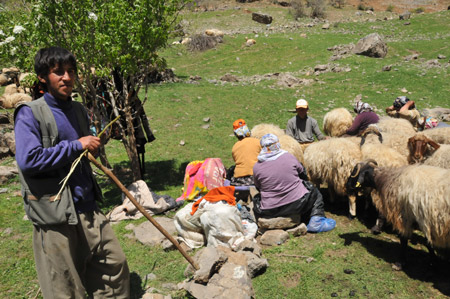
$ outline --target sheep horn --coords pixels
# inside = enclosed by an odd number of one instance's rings
[[[378,166],[378,163],[373,159],[368,159],[365,161],[369,164],[372,164],[372,166]]]
[[[359,163],[355,166],[357,167],[356,169],[356,173],[353,175],[351,175],[351,178],[354,178],[358,176],[361,168],[361,163]]]

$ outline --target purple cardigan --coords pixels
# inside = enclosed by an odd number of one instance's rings
[[[364,130],[371,124],[373,124],[378,123],[379,119],[378,115],[375,112],[371,111],[367,111],[361,113],[356,116],[353,122],[351,128],[347,129],[346,134],[351,135],[356,135]]]
[[[257,162],[253,167],[255,187],[261,192],[261,210],[270,209],[280,207],[293,202],[302,198],[305,194],[309,192],[303,184],[303,181],[299,178],[299,174],[303,169],[303,168],[296,158],[291,153],[285,153],[275,160],[271,161]]]
[[[72,108],[72,99],[65,101],[57,100],[51,94],[45,93],[44,98],[54,115],[58,130],[59,137],[56,146],[48,148],[43,148],[40,129],[38,122],[34,117],[31,108],[22,105],[16,115],[15,124],[16,154],[16,159],[18,166],[24,174],[32,174],[43,173],[62,168],[64,173],[68,173],[72,163],[83,151],[81,143],[77,140],[82,136],[75,112]],[[77,167],[71,176],[68,183],[70,187],[77,212],[82,212],[91,211],[96,209],[94,186],[92,175],[92,171],[89,164],[82,161]]]

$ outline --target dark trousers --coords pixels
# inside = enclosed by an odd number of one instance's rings
[[[256,218],[267,218],[284,217],[289,216],[295,214],[300,214],[301,218],[302,219],[306,220],[313,216],[319,216],[324,217],[324,205],[323,198],[319,190],[311,183],[307,181],[303,181],[305,186],[310,192],[306,194],[301,198],[293,202],[286,205],[271,209],[260,209],[260,202],[261,198],[258,193],[253,199],[254,206],[253,210]]]

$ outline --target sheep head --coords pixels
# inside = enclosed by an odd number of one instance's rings
[[[419,163],[423,161],[424,160],[424,156],[429,153],[429,146],[430,146],[436,150],[439,149],[440,145],[435,142],[424,135],[422,134],[416,134],[416,135],[408,139],[408,146],[409,152],[408,161],[410,164]]]
[[[374,177],[374,170],[378,165],[376,161],[372,159],[368,159],[368,160],[358,163],[353,169],[348,179],[347,178],[346,189],[348,194],[356,194],[362,192],[362,189],[367,187],[371,188],[375,188]]]

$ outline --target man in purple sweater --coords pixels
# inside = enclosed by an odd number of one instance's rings
[[[260,191],[260,198],[255,196],[254,209],[255,218],[264,218],[283,217],[295,214],[300,214],[302,218],[309,222],[307,226],[309,232],[325,232],[331,230],[335,227],[336,223],[333,219],[325,218],[323,198],[318,189],[308,182],[303,180],[305,176],[303,167],[294,156],[280,148],[278,137],[272,134],[266,134],[261,139],[261,143],[262,149],[258,157],[258,161],[253,167],[255,187]]]
[[[84,157],[71,175],[67,186],[59,197],[55,196],[61,187],[60,180],[67,175],[73,162],[86,149],[95,154],[100,145],[100,138],[89,135],[88,117],[82,105],[72,100],[71,95],[77,71],[75,56],[66,49],[55,47],[40,49],[35,56],[35,71],[46,92],[42,98],[18,107],[15,112],[16,157],[21,181],[25,208],[28,217],[33,223],[33,246],[38,278],[44,298],[70,298],[99,297],[129,298],[129,271],[125,256],[106,218],[97,207],[96,200],[101,200],[101,192],[94,178],[88,161]]]

